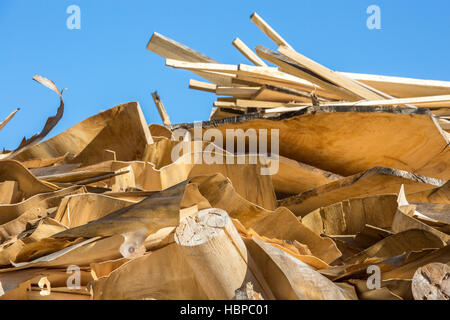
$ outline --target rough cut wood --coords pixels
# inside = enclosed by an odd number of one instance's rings
[[[449,276],[450,272],[450,266],[440,263],[432,263],[417,269],[414,275],[412,283],[412,290],[415,300],[450,300],[450,280]]]
[[[13,158],[20,161],[43,158],[52,158],[62,156],[68,152],[76,155],[69,161],[72,163],[82,163],[85,165],[95,163],[103,160],[103,153],[97,153],[98,148],[114,150],[119,160],[133,160],[142,156],[146,145],[152,143],[152,139],[145,119],[139,104],[136,102],[130,102],[107,110],[85,120],[58,135],[39,144],[28,148],[17,153]]]
[[[392,193],[398,192],[401,186],[405,185],[407,195],[408,194],[431,189],[442,186],[445,182],[440,180],[422,176],[414,175],[404,171],[388,168],[376,167],[365,172],[344,178],[305,192],[296,196],[290,197],[279,201],[279,206],[284,206],[288,208],[298,216],[303,216],[316,209],[322,207],[351,198],[372,195]]]
[[[182,220],[175,233],[175,240],[180,247],[181,251],[199,280],[200,285],[210,299],[234,299],[236,292],[243,283],[251,282],[257,292],[261,293],[266,300],[274,298],[259,270],[255,269],[255,265],[236,229],[225,211],[213,208],[200,211]]]
[[[14,153],[16,153],[23,149],[28,148],[36,144],[47,136],[50,131],[56,126],[61,119],[64,113],[64,102],[62,97],[62,93],[56,86],[52,81],[39,75],[35,75],[32,79],[45,86],[59,95],[60,101],[59,107],[58,107],[56,115],[48,118],[46,122],[42,131],[29,138],[28,139],[24,137],[21,142],[19,146],[16,148]]]
[[[331,70],[299,53],[256,13],[250,19],[278,45],[278,52],[258,46],[255,53],[237,38],[232,42],[254,65],[221,63],[155,32],[148,44],[148,49],[164,58],[168,66],[189,70],[209,81],[189,80],[189,87],[217,95],[207,122],[172,124],[156,91],[153,98],[164,125],[148,124],[137,102],[129,102],[101,112],[41,143],[62,116],[63,104],[61,93],[51,81],[41,77],[35,78],[57,93],[61,102],[56,116],[49,118],[41,133],[24,142],[17,151],[0,151],[0,300],[21,299],[25,300],[200,299],[260,300],[265,299],[403,300],[420,299],[449,299],[450,231],[450,86],[449,82],[339,72]],[[375,265],[380,268],[380,288],[370,286]],[[13,117],[14,111],[0,125],[0,129]],[[73,277],[79,269],[79,284]],[[263,59],[276,65],[268,67]],[[201,123],[201,132],[194,130]]]
[[[275,191],[284,194],[297,194],[331,182],[338,180],[342,177],[333,173],[322,170],[297,161],[280,156],[279,161],[279,168],[277,173],[271,177],[272,179]]]

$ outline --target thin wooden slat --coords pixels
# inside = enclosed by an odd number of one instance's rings
[[[234,73],[238,72],[238,66],[234,65],[221,64],[217,63],[188,62],[172,59],[166,59],[166,65],[174,68],[178,68],[185,69],[193,71],[211,71],[215,72]]]
[[[258,76],[252,76],[240,73],[239,72],[236,79],[232,79],[232,83],[236,85],[240,85],[244,84],[251,85],[269,85],[283,87],[305,92],[314,93],[318,96],[330,100],[342,100],[341,96],[332,92],[323,89],[305,80],[298,78],[297,77],[298,81],[292,81],[284,80],[280,78],[273,77],[272,79],[265,79]],[[284,73],[282,74],[289,75]]]
[[[273,28],[255,12],[251,15],[250,20],[262,30],[267,36],[279,46],[285,46],[290,47],[290,46]]]
[[[265,85],[259,89],[251,98],[253,100],[263,100],[261,101],[267,100],[277,102],[311,102],[311,96],[308,92],[304,92],[288,88],[277,86]]]
[[[215,93],[217,85],[215,84],[204,82],[192,79],[190,79],[189,82],[189,88],[192,89],[209,92]]]
[[[392,96],[399,98],[446,95],[450,94],[450,81],[427,80],[411,78],[366,74],[343,72],[338,72],[341,74],[359,82],[369,85],[374,88],[382,91]]]
[[[231,96],[239,98],[249,99],[256,93],[257,93],[260,88],[261,87],[224,87],[218,86],[215,93],[218,95]]]
[[[209,57],[186,46],[160,34],[155,32],[149,41],[146,49],[153,52],[166,59],[174,59],[183,61],[194,62],[214,63],[218,63],[217,61]],[[219,74],[214,74],[199,72],[194,72],[198,75],[207,80],[217,84],[226,85],[230,85],[230,79]]]
[[[280,66],[281,70],[290,75],[307,80],[328,91],[335,94],[339,97],[346,100],[353,101],[358,100],[358,96],[342,88],[336,86],[332,83],[326,79],[317,74],[306,69],[294,61],[290,59],[282,54],[273,51],[260,45],[256,47],[256,51],[259,56],[279,66]]]
[[[344,76],[340,75],[318,63],[302,55],[291,48],[280,46],[277,51],[286,56],[294,61],[324,78],[337,85],[355,94],[364,99],[379,99],[383,98],[383,97],[366,88],[359,85],[350,79]]]
[[[0,123],[0,130],[7,124],[20,109],[21,108],[18,108],[12,112],[1,122]]]
[[[378,100],[361,101],[348,103],[326,103],[325,105],[339,106],[346,105],[371,106],[386,106],[399,105],[412,104],[418,107],[429,108],[433,108],[450,107],[450,95],[443,95],[441,96],[432,96],[422,97],[406,98]]]
[[[254,53],[243,41],[238,38],[236,38],[232,43],[234,47],[238,50],[250,61],[257,66],[267,66],[267,64]]]
[[[164,125],[169,125],[171,124],[170,119],[159,96],[157,92],[158,91],[156,91],[152,93],[152,96],[156,107],[162,120]]]

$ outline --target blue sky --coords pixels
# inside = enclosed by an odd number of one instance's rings
[[[248,18],[254,10],[267,21],[299,52],[335,70],[443,80],[450,80],[450,0],[423,1],[413,0],[348,0],[344,1],[320,0],[267,1],[263,0],[196,1],[110,0],[0,0],[0,119],[2,120],[17,107],[22,108],[15,117],[0,133],[0,147],[16,148],[24,135],[28,137],[41,130],[47,118],[55,114],[59,100],[53,92],[31,80],[35,73],[53,80],[59,88],[69,88],[64,94],[66,109],[63,118],[49,137],[61,132],[90,116],[121,103],[136,101],[140,103],[148,123],[161,123],[150,93],[157,89],[173,123],[207,120],[215,95],[188,89],[189,78],[199,79],[186,71],[165,67],[163,59],[145,49],[152,33],[156,31],[187,45],[223,63],[250,63],[230,44],[237,35],[253,49],[259,43],[274,49],[274,45]],[[81,30],[70,30],[66,28],[67,7],[74,4],[81,8]],[[370,30],[366,27],[367,7],[374,4],[381,8],[381,30]]]

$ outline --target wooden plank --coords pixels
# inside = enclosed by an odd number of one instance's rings
[[[256,47],[256,51],[259,56],[279,66],[280,66],[281,70],[298,78],[304,79],[330,92],[335,94],[339,97],[346,100],[353,101],[358,100],[358,96],[349,91],[342,88],[338,87],[326,79],[317,74],[314,73],[300,65],[296,62],[282,54],[273,51],[260,45]]]
[[[392,96],[399,98],[417,97],[428,96],[446,95],[450,94],[450,81],[425,80],[412,78],[365,74],[344,72],[338,72],[341,74],[350,78],[369,85],[374,88],[382,91]]]
[[[146,49],[153,52],[166,59],[173,59],[190,62],[217,63],[217,61],[184,45],[160,34],[155,32],[149,41]],[[211,74],[198,71],[196,74],[205,79],[214,83],[224,85],[230,85],[230,79],[219,74]]]
[[[350,79],[337,73],[310,59],[302,55],[291,48],[283,47],[279,47],[277,51],[286,56],[302,66],[324,78],[333,83],[364,99],[368,99],[373,100],[378,99],[382,99],[383,97],[366,88],[359,85]]]
[[[192,79],[190,79],[189,82],[189,88],[192,89],[209,92],[215,93],[217,85],[215,84],[205,82]]]
[[[188,62],[180,60],[170,59],[166,59],[166,65],[175,68],[186,69],[192,71],[209,71],[225,73],[236,73],[238,70],[238,66],[234,65],[221,64],[217,63],[212,63],[192,62]]]
[[[231,96],[239,98],[249,99],[256,93],[260,90],[260,87],[227,87],[217,86],[215,94],[220,95]]]
[[[228,102],[233,102],[235,103],[237,99],[238,98],[232,97],[219,97],[218,96],[217,101]]]
[[[267,66],[267,64],[254,53],[243,41],[238,38],[235,38],[232,43],[235,48],[239,51],[250,61],[255,65],[258,66]]]
[[[0,123],[0,130],[7,124],[20,109],[21,108],[18,108],[12,112],[1,122]]]
[[[244,74],[238,73],[237,79],[232,79],[232,83],[238,85],[246,84],[250,85],[269,85],[289,88],[300,91],[311,92],[309,93],[315,92],[316,95],[325,99],[332,100],[342,100],[341,96],[328,91],[321,88],[313,84],[308,81],[298,78],[297,77],[298,81],[286,81],[282,79],[278,78],[267,79],[259,77],[253,76],[249,76]]]
[[[287,103],[268,101],[247,100],[245,99],[236,99],[236,101],[224,101],[222,99],[214,102],[214,107],[225,108],[229,108],[241,110],[245,110],[249,108],[257,108],[264,109],[281,108],[288,109],[292,106],[293,110],[297,110],[298,104],[293,105]]]
[[[171,124],[170,119],[159,96],[157,92],[158,91],[156,91],[152,93],[152,96],[156,107],[158,111],[164,125],[169,125]]]
[[[299,77],[294,76],[284,72],[279,71],[277,67],[259,67],[251,66],[243,64],[238,64],[238,74],[242,75],[246,75],[254,77],[259,77],[263,79],[275,79],[290,82],[300,82],[311,86],[314,85],[310,82],[302,80],[299,81]]]
[[[279,46],[285,46],[290,47],[290,46],[273,28],[255,12],[251,15],[250,20],[259,28],[273,41]]]
[[[216,101],[213,103],[214,107],[228,109],[233,109],[242,111],[246,111],[246,108],[236,106],[236,102],[218,101]]]
[[[312,102],[311,97],[312,98],[310,93],[283,87],[269,85],[265,85],[259,89],[251,98],[252,100],[256,100],[280,102],[286,102],[284,103],[293,102]]]
[[[287,107],[290,105],[289,104],[277,102],[269,101],[257,101],[253,100],[237,99],[236,102],[236,106],[243,108],[270,108],[283,107]]]
[[[421,97],[407,98],[389,99],[379,100],[361,101],[348,103],[344,102],[336,103],[325,103],[325,105],[340,106],[347,105],[370,106],[389,106],[398,105],[413,104],[414,106],[426,108],[433,108],[450,107],[450,95],[444,95],[442,96],[431,96]]]
[[[324,207],[315,210],[300,219],[303,224],[318,234],[337,235],[355,235],[364,231],[368,225],[379,228],[387,229],[391,227],[398,206],[397,201],[397,194],[372,195],[365,197],[352,198]]]
[[[152,36],[150,40],[147,45],[147,50],[155,53],[167,59],[167,58],[180,60],[192,62],[199,62],[218,63],[217,61],[184,45],[175,41],[156,32]]]

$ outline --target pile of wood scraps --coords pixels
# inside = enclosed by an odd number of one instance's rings
[[[421,300],[450,299],[450,151],[450,82],[339,72],[330,69],[301,54],[255,13],[250,18],[276,45],[276,51],[258,45],[254,51],[237,37],[232,43],[252,64],[224,64],[155,32],[146,48],[163,57],[167,66],[189,70],[203,80],[189,80],[189,88],[218,94],[209,119],[199,123],[172,124],[161,98],[156,91],[152,96],[164,125],[147,124],[139,103],[132,102],[116,106],[91,117],[49,139],[44,140],[64,114],[63,93],[49,80],[37,75],[34,79],[58,94],[59,104],[56,115],[49,119],[40,133],[21,141],[15,150],[4,150],[0,155],[0,299],[67,299],[71,300],[152,299],[184,299],[269,300],[273,299],[326,300]],[[0,129],[14,122],[15,109],[0,125]]]

